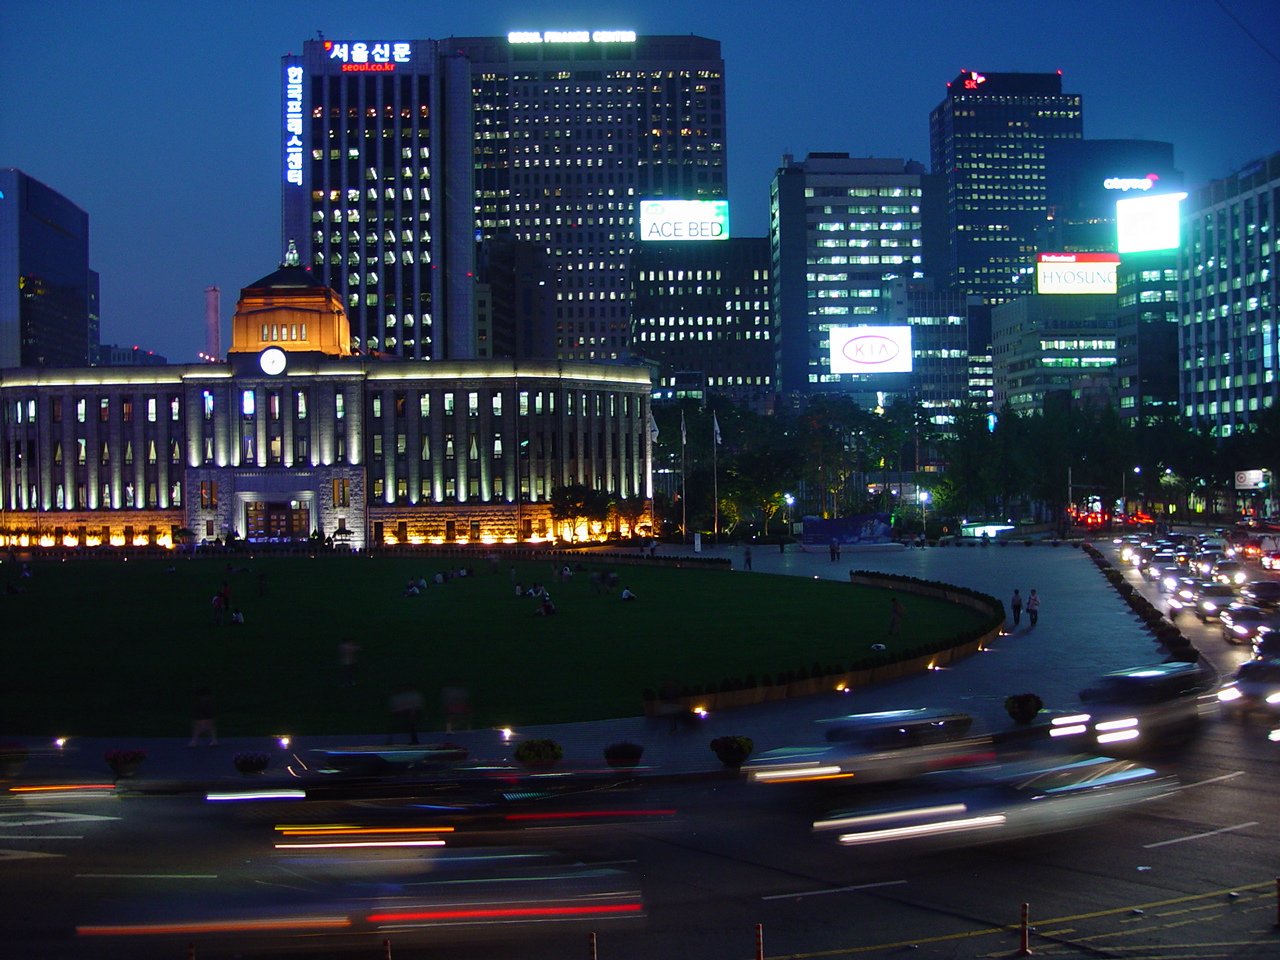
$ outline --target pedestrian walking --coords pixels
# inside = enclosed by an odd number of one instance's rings
[[[1011,600],[1012,622],[1015,627],[1019,625],[1023,609],[1023,599],[1020,593],[1019,589],[1015,588]]]
[[[1032,628],[1037,625],[1040,605],[1040,599],[1035,589],[1032,589],[1026,603],[1026,608],[1029,620],[1029,624]]]
[[[749,546],[744,549],[744,569],[748,571],[752,570],[752,552]]]
[[[192,732],[189,746],[193,747],[197,745],[201,737],[208,737],[210,746],[218,746],[216,726],[216,713],[212,691],[207,687],[201,687],[195,693],[192,705]]]
[[[905,607],[895,595],[891,600],[891,610],[888,631],[889,635],[897,635],[900,631],[902,620],[905,613]]]

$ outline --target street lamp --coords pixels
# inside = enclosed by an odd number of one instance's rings
[[[922,510],[922,531],[927,540],[927,510],[931,495],[929,490],[918,490],[918,497]]]
[[[787,508],[786,515],[787,534],[791,534],[792,514],[792,508],[795,502],[795,498],[791,493],[786,493],[783,498]]]

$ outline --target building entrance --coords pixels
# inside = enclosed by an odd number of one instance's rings
[[[308,505],[296,500],[286,501],[247,501],[246,506],[246,518],[247,540],[251,542],[284,542],[307,539],[311,531],[310,513]]]

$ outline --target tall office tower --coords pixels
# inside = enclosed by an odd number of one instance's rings
[[[634,289],[633,354],[653,364],[655,401],[691,397],[702,401],[717,395],[764,413],[771,409],[776,388],[769,244],[766,237],[642,243],[633,258]]]
[[[0,368],[89,366],[91,355],[90,311],[97,317],[97,283],[89,268],[87,214],[62,195],[15,168],[0,169]]]
[[[1181,309],[1180,356],[1182,414],[1196,426],[1209,427],[1216,435],[1226,436],[1252,426],[1260,411],[1280,406],[1280,278],[1280,247],[1276,240],[1280,225],[1280,151],[1191,192],[1183,210],[1181,251],[1179,264]]]
[[[956,293],[981,296],[983,303],[997,303],[1029,292],[1035,257],[1035,230],[1046,216],[1046,159],[1049,145],[1058,140],[1079,139],[1082,135],[1082,100],[1078,94],[1063,94],[1061,73],[985,73],[964,70],[948,87],[946,98],[930,113],[931,171],[946,178],[946,224],[950,239],[950,260],[945,278]]]
[[[802,162],[785,155],[771,186],[771,245],[780,391],[801,394],[830,391],[862,394],[905,389],[908,381],[893,374],[909,371],[910,342],[883,343],[880,348],[905,351],[906,365],[881,363],[879,373],[875,364],[860,363],[849,355],[849,327],[907,323],[906,288],[894,291],[893,282],[922,279],[922,165],[917,162],[883,158],[852,158],[846,153],[811,153]],[[833,350],[834,339],[842,343]]]
[[[726,192],[724,69],[718,41],[695,37],[638,36],[628,31],[513,33],[503,37],[407,41],[307,41],[300,56],[283,57],[282,173],[285,241],[297,239],[304,263],[342,294],[360,349],[416,358],[461,359],[479,356],[474,281],[477,245],[502,236],[538,244],[547,260],[552,289],[555,354],[564,359],[614,359],[627,354],[629,328],[628,277],[639,199],[720,199]]]
[[[1184,178],[1174,167],[1173,144],[1153,141],[1084,139],[1051,143],[1047,169],[1048,211],[1039,233],[1038,248],[1041,253],[1091,253],[1108,255],[1112,260],[1109,290],[1093,288],[1093,292],[1117,292],[1116,390],[1120,416],[1129,427],[1145,424],[1160,416],[1178,414],[1178,301],[1176,248],[1125,253],[1117,256],[1117,201],[1178,191]],[[1091,292],[1089,286],[1061,287],[1055,292]],[[1088,277],[1087,260],[1081,258],[1075,277]],[[1059,275],[1068,279],[1074,274],[1065,271]]]

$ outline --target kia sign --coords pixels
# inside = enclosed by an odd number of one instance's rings
[[[724,240],[729,238],[728,201],[640,200],[639,205],[639,240],[644,241],[679,241]]]
[[[911,326],[860,326],[856,327],[833,327],[830,331],[830,371],[834,374],[910,373],[912,368]]]
[[[1036,288],[1038,294],[1115,294],[1117,290],[1117,270],[1120,256],[1112,253],[1042,253],[1037,256],[1036,271]]]
[[[1188,195],[1183,192],[1118,200],[1116,204],[1117,251],[1122,254],[1176,249],[1180,243],[1180,203]]]

